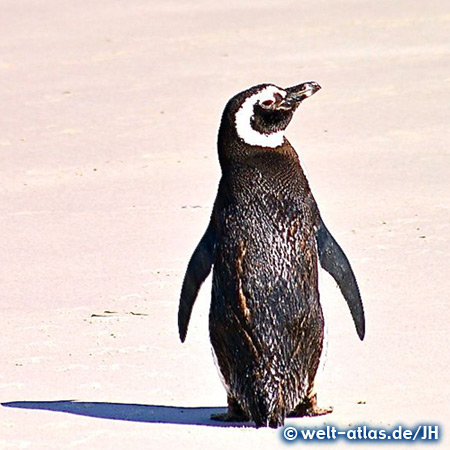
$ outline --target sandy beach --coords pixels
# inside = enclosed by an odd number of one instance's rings
[[[209,414],[226,410],[226,396],[212,358],[208,334],[210,279],[205,282],[195,306],[185,345],[178,338],[177,313],[180,288],[189,257],[206,228],[221,174],[216,151],[217,132],[224,104],[236,93],[263,81],[286,87],[308,80],[318,81],[323,89],[299,109],[285,134],[298,152],[325,221],[349,257],[358,280],[366,310],[367,334],[360,343],[344,300],[330,275],[320,273],[320,291],[329,333],[326,365],[318,377],[318,403],[335,407],[331,416],[287,420],[286,425],[314,428],[330,424],[343,428],[364,424],[379,428],[439,424],[441,437],[437,446],[447,449],[450,420],[449,334],[450,168],[450,11],[445,0],[380,2],[342,0],[337,2],[206,1],[62,2],[51,0],[14,2],[6,0],[0,5],[0,173],[1,245],[0,258],[0,314],[2,318],[0,362],[0,449],[213,449],[286,448],[280,431],[210,421]],[[359,446],[342,438],[331,445],[340,448]]]

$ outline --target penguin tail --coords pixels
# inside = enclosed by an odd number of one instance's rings
[[[257,428],[264,427],[276,428],[283,427],[286,416],[286,412],[283,395],[280,395],[282,390],[276,388],[273,396],[272,394],[265,389],[257,389],[253,397],[249,403],[249,411],[251,419],[255,422]]]

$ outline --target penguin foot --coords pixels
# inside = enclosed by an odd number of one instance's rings
[[[318,396],[314,395],[305,402],[297,405],[288,415],[288,417],[311,417],[325,415],[333,412],[333,407],[325,407],[321,408],[317,406],[317,397]]]
[[[298,405],[292,412],[288,414],[288,417],[312,417],[324,415],[328,414],[333,412],[333,407],[328,407],[320,408],[316,406],[317,407],[311,408],[312,407],[305,408],[304,405]]]
[[[210,416],[212,420],[224,422],[246,422],[250,420],[248,416],[242,409],[236,400],[232,397],[228,397],[228,413],[213,414]]]

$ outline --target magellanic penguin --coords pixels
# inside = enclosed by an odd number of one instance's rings
[[[285,89],[269,84],[260,84],[238,94],[229,100],[223,112],[218,138],[218,151],[222,174],[209,225],[190,259],[182,287],[178,318],[180,339],[184,342],[193,305],[201,285],[213,266],[212,295],[209,320],[210,339],[228,395],[228,413],[216,419],[235,421],[253,420],[257,426],[282,427],[287,416],[313,416],[331,412],[331,408],[322,409],[317,406],[313,385],[323,346],[324,322],[318,291],[318,263],[335,278],[350,309],[360,339],[364,339],[365,323],[363,307],[356,280],[347,258],[324,224],[295,150],[286,138],[284,132],[299,105],[319,90],[321,86],[311,81]]]

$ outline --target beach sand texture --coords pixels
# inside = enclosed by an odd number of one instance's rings
[[[287,420],[287,425],[311,427],[333,424],[342,428],[362,424],[387,428],[399,424],[410,428],[422,423],[440,424],[444,434],[438,446],[448,446],[446,427],[450,425],[449,396],[450,188],[450,12],[447,1],[370,1],[304,2],[253,0],[246,2],[193,1],[75,2],[50,0],[17,2],[6,0],[0,5],[0,207],[1,211],[0,294],[1,337],[0,356],[0,449],[172,449],[285,448],[280,431],[214,423],[208,415],[225,410],[226,397],[211,356],[208,334],[209,278],[197,299],[185,345],[178,340],[177,311],[181,283],[189,257],[207,225],[220,174],[216,151],[217,130],[224,105],[232,95],[262,81],[288,87],[306,80],[317,80],[323,89],[299,109],[286,133],[299,155],[326,223],[349,257],[358,280],[366,310],[367,331],[364,343],[357,338],[347,306],[332,278],[321,272],[320,284],[329,335],[326,365],[318,380],[319,404],[335,406],[330,416]],[[336,448],[356,447],[341,439]]]

